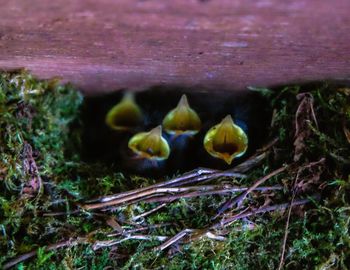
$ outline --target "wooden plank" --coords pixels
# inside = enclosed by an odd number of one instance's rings
[[[350,0],[284,0],[209,0],[205,1],[185,0],[170,1],[160,0],[78,0],[74,1],[62,0],[51,1],[37,0],[26,1],[18,0],[0,0],[0,69],[27,68],[42,79],[60,75],[64,81],[70,81],[88,94],[109,91],[122,88],[140,89],[155,85],[176,85],[212,89],[244,89],[248,86],[272,86],[285,83],[317,80],[329,78],[337,80],[350,80]]]

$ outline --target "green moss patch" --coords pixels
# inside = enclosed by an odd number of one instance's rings
[[[137,216],[156,207],[161,203],[142,202],[94,211],[87,211],[83,206],[94,198],[148,186],[164,179],[155,179],[127,174],[118,170],[118,163],[88,162],[81,157],[83,121],[81,121],[82,95],[71,87],[58,85],[56,81],[39,81],[29,74],[23,73],[1,73],[0,81],[0,265],[7,268],[11,264],[16,269],[154,269],[276,269],[280,263],[283,239],[287,230],[284,259],[284,269],[346,269],[350,264],[350,238],[349,234],[350,214],[350,141],[350,89],[329,83],[323,83],[301,86],[290,86],[272,91],[265,89],[256,89],[273,112],[272,120],[268,142],[277,136],[278,140],[271,148],[262,163],[248,171],[245,179],[226,177],[213,180],[214,184],[223,183],[248,187],[265,175],[288,164],[288,169],[268,180],[264,185],[279,185],[283,189],[263,192],[252,192],[243,203],[241,209],[226,209],[226,217],[230,217],[245,208],[252,210],[300,199],[311,199],[310,203],[300,207],[293,207],[287,228],[288,209],[253,215],[239,220],[226,227],[214,232],[226,238],[220,241],[205,237],[195,239],[195,235],[185,241],[176,243],[161,251],[154,250],[167,240],[185,229],[201,230],[218,221],[212,220],[219,210],[235,194],[212,195],[178,199],[143,218]],[[24,261],[24,255],[31,257]],[[129,232],[126,236],[120,231]]]

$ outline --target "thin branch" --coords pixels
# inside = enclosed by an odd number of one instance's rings
[[[314,162],[310,162],[310,163],[306,165],[300,166],[298,170],[293,184],[292,193],[292,197],[290,205],[288,212],[287,219],[285,227],[285,231],[282,244],[280,260],[278,270],[281,270],[284,264],[286,248],[287,241],[289,230],[289,226],[291,215],[293,204],[297,191],[300,180],[300,176],[303,170],[308,169],[306,168],[311,168],[314,166],[318,166],[323,163],[324,163],[325,160],[326,159],[322,158],[318,161]]]
[[[248,171],[254,167],[262,163],[263,160],[268,156],[270,148],[274,146],[278,141],[279,140],[277,137],[273,139],[268,143],[261,148],[257,150],[255,154],[250,157],[246,160],[229,171],[235,172],[244,173]]]
[[[106,236],[111,237],[112,237],[124,235],[130,235],[134,233],[144,231],[148,231],[150,230],[174,225],[173,223],[165,223],[161,224],[155,224],[144,227],[134,228],[136,229],[131,229],[125,230],[127,229],[123,228],[123,232],[121,233],[122,232],[111,233]]]
[[[130,240],[157,240],[162,242],[168,239],[170,237],[165,236],[161,236],[145,235],[129,235],[124,238],[117,240],[113,240],[97,241],[92,245],[93,250],[97,250],[101,248],[110,247],[121,243]]]
[[[111,200],[107,201],[89,204],[82,205],[82,207],[86,210],[91,210],[98,209],[111,206],[124,205],[141,198],[145,198],[145,197],[163,193],[180,193],[192,191],[207,191],[217,189],[218,185],[204,185],[200,186],[178,187],[163,187],[148,189],[141,192],[134,193],[130,195],[121,197],[121,198]]]
[[[102,248],[107,247],[113,246],[128,240],[152,240],[165,241],[170,237],[165,236],[141,235],[128,235],[121,239],[115,240],[95,241],[92,247],[95,250]],[[45,251],[51,251],[66,247],[71,247],[83,243],[90,243],[88,237],[81,237],[79,238],[71,239],[63,241],[53,244],[47,246]],[[21,255],[9,261],[3,265],[3,269],[6,270],[16,265],[33,257],[37,256],[38,251],[40,248],[34,250],[27,253]]]
[[[145,218],[145,217],[150,215],[154,213],[168,205],[168,203],[163,203],[154,208],[141,214],[136,216],[131,219],[134,221],[135,221],[141,218]],[[169,202],[171,202],[170,200]]]
[[[217,195],[225,195],[237,192],[245,191],[249,188],[245,187],[231,187],[233,188],[219,189],[211,191],[197,191],[188,193],[180,194],[150,198],[142,201],[145,202],[149,203],[158,202],[171,202],[177,199],[188,198],[196,197],[200,196]],[[281,186],[274,186],[270,187],[259,187],[254,190],[261,191],[263,191],[280,190],[284,188]]]
[[[154,249],[154,250],[159,251],[161,251],[165,249],[171,245],[172,245],[179,241],[187,235],[193,232],[195,230],[190,229],[187,229],[183,230],[168,240],[164,243]]]
[[[276,144],[279,140],[279,139],[280,138],[276,137],[274,138],[269,142],[261,148],[257,150],[257,153],[260,153],[268,151],[268,150]]]
[[[100,198],[89,201],[87,202],[105,202],[117,199],[122,197],[129,196],[136,193],[143,192],[150,189],[162,187],[170,185],[179,184],[191,178],[198,177],[205,174],[212,174],[218,172],[217,170],[208,169],[204,168],[199,168],[191,172],[185,173],[185,174],[167,181],[161,182],[156,184],[141,188],[129,191]]]
[[[245,190],[249,190],[249,188],[235,187],[229,184],[225,184],[221,185],[202,185],[198,186],[178,187],[166,187],[150,189],[139,193],[132,194],[129,196],[122,197],[122,198],[109,201],[90,204],[83,205],[82,207],[86,210],[90,210],[103,208],[112,206],[116,207],[117,206],[123,205],[123,206],[139,202],[169,202],[175,199],[189,197],[203,196],[204,195],[221,194],[244,191]],[[269,187],[257,188],[257,190],[272,190],[281,189],[281,187],[277,186],[275,187]],[[181,193],[180,195],[168,196],[163,195],[169,193],[171,194],[176,193]],[[192,192],[188,194],[188,192]]]
[[[234,198],[229,200],[222,205],[219,209],[217,214],[213,219],[217,218],[219,216],[228,209],[233,207],[233,206],[237,204],[238,205],[245,199],[247,195],[257,188],[257,187],[265,182],[271,178],[286,170],[290,166],[284,166],[270,173],[256,181],[253,185],[240,195]]]
[[[284,259],[287,241],[289,230],[289,226],[292,209],[293,204],[296,194],[296,190],[300,174],[305,167],[300,168],[299,166],[293,185],[293,188],[292,197],[289,209],[288,210],[287,220],[286,222],[284,235],[282,244],[280,260],[278,270],[281,270],[284,264]]]
[[[224,218],[219,222],[210,227],[213,229],[220,228],[229,226],[230,225],[237,220],[252,216],[258,214],[275,211],[279,210],[283,210],[289,207],[290,206],[296,206],[303,205],[310,202],[310,199],[299,199],[301,200],[296,200],[292,203],[294,204],[286,203],[269,206],[259,208],[255,210],[246,211],[233,216],[232,217]]]
[[[49,217],[62,216],[77,214],[82,213],[80,210],[72,210],[74,211],[64,212],[50,212],[44,213],[41,215]]]
[[[260,154],[257,153],[245,161],[240,164],[237,165],[237,166],[230,170],[228,171],[244,173],[248,171],[254,167],[260,164],[268,156],[268,152],[264,152]]]
[[[49,245],[46,247],[46,251],[51,251],[56,250],[60,248],[67,247],[71,247],[81,243],[86,243],[88,239],[84,238],[77,238],[75,239],[71,239]],[[3,269],[5,270],[10,268],[16,265],[33,257],[37,255],[39,248],[29,252],[21,255],[9,261],[3,265]]]
[[[282,246],[282,250],[278,270],[281,270],[283,266],[284,262],[284,258],[285,254],[287,240],[288,236],[289,228],[290,219],[293,205],[295,197],[295,192],[293,192],[293,195],[291,201],[290,206],[288,210],[287,221],[286,220],[285,231]]]

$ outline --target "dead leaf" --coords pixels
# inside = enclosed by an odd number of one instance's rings
[[[0,180],[3,180],[3,176],[4,178],[6,174],[8,169],[7,169],[5,165],[1,163],[1,160],[0,163]]]
[[[310,125],[315,125],[318,130],[318,125],[314,111],[313,104],[314,100],[312,95],[309,93],[302,93],[297,95],[297,100],[301,100],[295,115],[295,136],[294,145],[295,149],[294,154],[294,161],[299,161],[301,157],[305,151],[306,145],[306,139],[309,138],[312,133]]]
[[[116,220],[114,217],[111,217],[105,222],[116,231],[119,233],[123,233],[124,230]]]
[[[320,182],[321,176],[325,169],[325,158],[321,158],[319,161],[313,162],[310,163],[300,167],[298,169],[296,180],[296,190],[299,192],[306,192],[311,190],[313,191],[317,189],[321,189],[321,187],[323,183]]]
[[[20,102],[19,104],[18,102],[16,116],[19,118],[23,118],[27,120],[27,129],[30,130],[31,130],[33,117],[35,114],[35,109],[30,105],[23,102]]]
[[[350,96],[350,88],[338,88],[337,91],[346,95],[346,96]]]
[[[345,125],[344,123],[343,125],[343,130],[347,140],[350,145],[350,131]]]
[[[21,191],[22,197],[28,197],[30,198],[35,197],[39,195],[42,189],[42,180],[37,166],[35,160],[33,156],[33,152],[32,148],[30,144],[26,142],[24,142],[23,151],[22,150],[23,168],[24,174],[26,179]]]

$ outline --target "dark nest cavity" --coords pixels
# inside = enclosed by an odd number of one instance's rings
[[[253,153],[266,142],[271,122],[271,111],[268,101],[258,93],[250,91],[227,91],[190,89],[182,87],[155,87],[147,90],[135,93],[136,102],[142,109],[145,121],[138,131],[147,131],[161,124],[166,114],[171,110],[175,108],[182,94],[186,94],[191,107],[198,113],[202,123],[202,127],[199,133],[191,137],[181,136],[172,139],[164,130],[163,135],[169,142],[171,149],[170,159],[154,166],[140,166],[141,161],[135,161],[125,158],[123,152],[128,151],[127,144],[133,133],[113,130],[105,124],[105,116],[110,109],[122,99],[123,91],[101,96],[90,96],[85,98],[82,111],[83,132],[82,137],[82,158],[88,162],[103,162],[107,164],[115,164],[119,170],[149,176],[170,175],[176,172],[185,172],[200,167],[209,167],[215,169],[227,169],[243,161]],[[219,123],[228,113],[232,116],[235,123],[247,133],[249,139],[248,150],[243,156],[234,160],[233,164],[227,165],[224,161],[211,157],[205,150],[203,146],[203,139],[206,132],[213,126]]]

